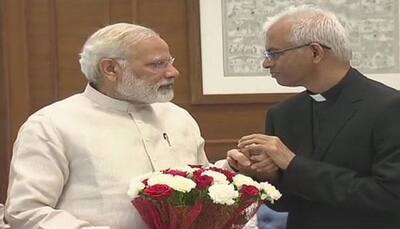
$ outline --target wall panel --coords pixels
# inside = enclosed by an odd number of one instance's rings
[[[2,124],[5,128],[4,133],[5,133],[4,140],[5,145],[0,148],[5,150],[0,153],[2,163],[6,162],[6,165],[0,168],[1,175],[0,178],[0,201],[4,201],[6,193],[7,181],[6,174],[8,174],[8,165],[11,155],[11,147],[19,127],[29,114],[31,105],[30,104],[28,68],[27,40],[25,2],[17,0],[13,1],[2,0],[2,5],[1,20],[3,24],[2,31],[2,52],[3,68],[1,86],[4,90],[3,92],[5,107],[5,113],[3,117]]]
[[[47,0],[32,0],[30,1],[26,1],[26,9],[27,37],[30,39],[27,39],[28,67],[30,95],[30,112],[35,111],[48,104],[56,100],[58,96],[58,88],[55,86],[58,85],[57,64],[57,58],[54,58],[56,53],[57,48],[54,41],[55,23],[55,14],[52,2]]]
[[[108,0],[108,5],[110,21],[111,24],[121,22],[132,22],[134,18],[133,17],[132,13],[134,4],[134,1],[130,0],[117,0],[119,1]]]
[[[58,86],[61,98],[64,98],[68,96],[72,93],[81,91],[87,81],[80,71],[79,64],[79,55],[82,45],[89,35],[98,29],[110,23],[110,6],[107,0],[88,0],[82,1],[58,0],[56,6],[56,10],[57,14],[56,19],[57,22],[56,27],[57,45],[58,51],[57,55],[58,63],[59,84]]]
[[[9,157],[8,140],[9,125],[7,125],[8,114],[7,107],[7,97],[6,99],[7,93],[6,80],[4,76],[5,71],[4,66],[4,57],[3,36],[0,36],[0,203],[4,202],[6,190],[8,166]],[[4,5],[3,0],[0,0],[0,18],[4,19],[3,18],[3,9]],[[0,31],[3,31],[4,27],[4,20],[0,20]]]

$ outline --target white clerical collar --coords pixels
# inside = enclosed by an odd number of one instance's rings
[[[309,94],[312,99],[314,99],[314,101],[319,102],[323,102],[327,100],[323,95],[319,94]]]

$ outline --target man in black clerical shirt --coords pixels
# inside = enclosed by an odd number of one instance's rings
[[[350,65],[351,53],[349,40],[344,28],[332,12],[309,6],[301,6],[286,11],[274,17],[266,24],[265,41],[266,52],[263,66],[268,69],[280,85],[289,86],[304,86],[306,90],[275,106],[268,111],[266,122],[266,134],[254,134],[242,137],[239,141],[237,149],[230,150],[227,154],[227,159],[231,166],[256,178],[269,180],[278,186],[284,197],[271,207],[276,210],[289,212],[286,229],[400,229],[400,100],[398,91],[367,78]]]

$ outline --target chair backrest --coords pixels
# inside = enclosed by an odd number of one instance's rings
[[[257,214],[258,218],[258,228],[261,229],[285,229],[286,227],[287,218],[288,214],[285,212],[277,212],[269,208],[265,205],[261,206]]]
[[[10,228],[4,221],[4,214],[5,208],[4,210],[4,205],[0,203],[0,229],[6,229]]]

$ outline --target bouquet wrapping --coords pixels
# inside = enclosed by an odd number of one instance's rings
[[[250,177],[220,168],[194,165],[173,169],[169,169],[153,173],[141,179],[135,179],[131,182],[128,193],[132,200],[131,203],[137,210],[146,224],[152,229],[204,229],[202,228],[219,229],[242,228],[257,211],[261,204],[265,201],[273,202],[281,197],[280,192],[272,185],[267,182],[256,182]]]

